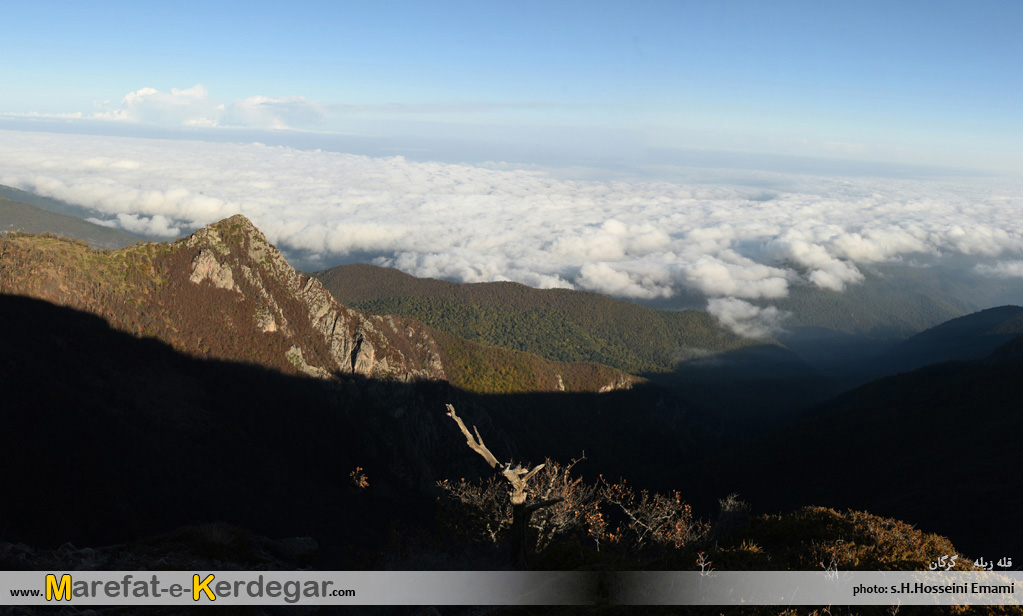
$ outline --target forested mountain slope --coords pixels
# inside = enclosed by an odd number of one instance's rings
[[[353,263],[312,274],[340,301],[375,314],[397,314],[416,318],[440,330],[484,344],[525,351],[557,361],[587,361],[608,365],[633,374],[670,372],[682,361],[710,353],[764,344],[778,344],[770,339],[756,340],[740,337],[725,330],[705,311],[658,311],[598,294],[562,289],[536,289],[512,282],[462,284],[439,280],[414,277],[394,269]]]

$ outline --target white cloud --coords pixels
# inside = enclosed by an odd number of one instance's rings
[[[907,253],[934,253],[935,249],[927,244],[926,233],[914,225],[908,228],[865,228],[861,232],[841,233],[829,242],[829,251],[837,257],[851,261],[863,263],[883,262]]]
[[[325,106],[302,97],[271,97],[256,95],[225,103],[214,100],[204,85],[197,84],[187,89],[172,88],[169,92],[150,87],[144,87],[128,93],[114,106],[109,101],[93,102],[98,111],[86,114],[80,111],[71,113],[4,113],[6,117],[36,119],[95,120],[147,124],[166,127],[198,127],[202,128],[225,127],[271,130],[307,129],[321,127],[327,119],[329,111]]]
[[[327,112],[322,106],[303,97],[285,97],[273,98],[262,96],[254,96],[235,101],[223,109],[222,124],[255,128],[279,130],[318,125],[326,118]]]
[[[1023,260],[1013,260],[1011,261],[1000,261],[994,264],[979,264],[974,268],[979,274],[997,278],[1023,278]]]
[[[81,112],[57,113],[47,113],[31,111],[22,113],[13,112],[3,113],[4,116],[19,118],[44,119],[54,119],[77,120],[82,119],[85,115]]]
[[[789,315],[773,306],[759,307],[739,299],[733,298],[713,298],[708,301],[707,311],[718,319],[724,327],[741,336],[753,338],[761,338],[770,336],[780,331],[782,321]]]
[[[999,262],[977,271],[992,276],[1018,271],[1023,252],[1023,189],[986,180],[969,183],[868,178],[840,179],[759,173],[751,187],[722,179],[713,184],[564,179],[547,170],[496,164],[480,167],[243,144],[6,132],[0,140],[0,182],[87,207],[97,221],[164,238],[239,213],[249,216],[278,246],[304,263],[327,267],[352,254],[417,275],[468,281],[513,280],[534,286],[588,289],[633,298],[659,298],[684,290],[731,301],[713,303],[715,314],[732,329],[754,335],[777,325],[779,314],[740,301],[785,298],[791,284],[804,283],[839,291],[862,280],[859,265],[954,255]],[[135,93],[126,108],[203,118],[205,90],[193,89],[161,97],[145,89]],[[265,101],[252,104],[264,122],[285,121],[284,108],[307,112],[306,101]]]
[[[160,215],[156,215],[148,217],[133,214],[119,213],[116,217],[120,227],[126,230],[137,234],[169,238],[173,238],[179,236],[181,232],[180,228],[172,225],[171,221],[167,217]]]
[[[670,286],[660,284],[650,276],[635,275],[625,271],[615,269],[606,263],[586,263],[581,266],[579,275],[574,282],[583,289],[612,295],[646,299],[651,299],[659,297],[669,297],[674,294]]]
[[[797,222],[798,227],[790,229],[767,244],[767,252],[780,262],[789,264],[805,272],[808,280],[819,287],[836,291],[843,291],[846,285],[863,281],[863,276],[853,263],[835,257],[825,245],[813,241],[815,236],[836,234],[842,230],[830,225],[825,229],[818,228],[807,232],[799,230],[802,224]]]
[[[728,249],[720,251],[717,255],[711,254],[694,255],[694,259],[681,265],[682,281],[686,286],[708,296],[730,296],[734,297],[775,299],[787,296],[789,272],[783,269],[762,264],[741,256]]]
[[[161,215],[157,215],[149,217],[132,214],[121,213],[112,219],[103,219],[91,217],[85,219],[89,222],[106,227],[123,229],[136,234],[162,238],[177,238],[181,233],[181,228],[172,225],[169,219]]]
[[[190,88],[184,89],[173,88],[168,94],[148,86],[126,94],[123,98],[119,107],[93,113],[91,117],[95,119],[151,123],[179,126],[216,126],[221,111],[216,103],[210,100],[206,89],[199,83]]]

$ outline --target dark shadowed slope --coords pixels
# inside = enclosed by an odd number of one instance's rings
[[[955,318],[925,330],[902,341],[877,339],[818,328],[797,328],[789,335],[781,338],[788,347],[817,366],[836,381],[850,388],[884,376],[905,372],[930,364],[954,360],[982,358],[1013,337],[1023,333],[1023,308],[1016,306],[1000,306]]]
[[[630,475],[641,483],[665,464],[676,464],[693,455],[703,438],[680,401],[648,387],[605,394],[541,394],[479,397],[440,383],[366,379],[357,374],[337,381],[281,374],[256,365],[194,358],[159,341],[119,332],[96,316],[30,298],[0,295],[0,388],[5,394],[0,413],[0,464],[5,470],[6,497],[0,503],[4,539],[52,547],[70,540],[78,545],[127,540],[189,524],[227,522],[273,537],[312,535],[323,541],[366,548],[385,540],[390,520],[429,525],[434,482],[442,478],[480,476],[485,469],[465,446],[465,440],[444,414],[444,403],[456,403],[462,414],[488,436],[488,444],[504,458],[539,461],[548,456],[565,461],[586,451],[593,461],[587,471]],[[362,466],[373,488],[369,498],[354,498],[347,475]]]
[[[5,541],[26,541],[43,548],[71,541],[78,546],[128,540],[190,524],[225,522],[271,537],[311,536],[330,553],[329,569],[382,567],[389,558],[403,558],[404,532],[437,533],[430,488],[438,478],[485,477],[485,467],[443,413],[443,403],[453,402],[470,425],[477,425],[501,460],[538,461],[547,456],[563,462],[586,451],[585,473],[627,477],[637,488],[682,489],[687,500],[694,492],[687,487],[694,477],[705,478],[715,499],[733,491],[754,492],[711,460],[668,482],[656,478],[705,452],[712,440],[699,416],[661,389],[645,387],[603,394],[470,395],[438,382],[365,379],[356,373],[337,380],[282,375],[257,365],[198,359],[156,340],[123,333],[93,315],[29,298],[0,295],[0,385],[5,397],[0,412],[0,466],[9,470],[4,488],[15,497],[0,502]],[[783,553],[816,559],[807,541],[842,540],[845,549],[871,551],[871,537],[853,539],[837,514],[814,511],[791,518],[768,520],[741,537],[777,555],[775,561],[763,561],[762,552],[749,553],[746,565],[798,566]],[[347,475],[358,467],[365,470],[371,486],[366,492],[352,491]],[[920,489],[940,492],[948,503],[962,491],[949,483],[927,482]],[[1007,346],[992,361],[999,365],[1023,359],[1019,348]],[[715,559],[746,558],[734,537]],[[447,543],[454,563],[465,550]],[[883,523],[868,516],[851,516],[866,525]],[[891,493],[905,488],[894,481],[886,484]],[[799,493],[783,483],[785,497]],[[767,458],[756,468],[773,468]]]
[[[923,530],[956,536],[959,547],[978,554],[1019,553],[1023,548],[1023,536],[1018,529],[1018,511],[1023,502],[1023,451],[1018,444],[1023,429],[1023,338],[1017,337],[1004,344],[986,359],[943,363],[872,382],[808,412],[805,419],[758,439],[738,445],[706,461],[702,467],[708,480],[729,485],[769,512],[809,503],[839,508],[850,507],[917,522]],[[694,489],[702,483],[697,469],[690,469],[678,479],[691,478]]]
[[[1023,333],[1023,308],[1016,306],[1002,306],[981,311],[951,320],[917,334],[900,343],[877,359],[878,369],[886,374],[911,370],[930,364],[954,360],[979,359],[987,356],[1002,344]]]
[[[443,411],[443,402],[454,402],[470,425],[477,425],[500,459],[565,461],[587,449],[586,473],[626,478],[638,489],[652,472],[682,463],[679,417],[670,400],[642,388],[609,394],[472,396],[436,384],[350,379],[340,383],[283,375],[256,366],[191,358],[159,342],[118,332],[95,316],[33,299],[0,295],[0,380],[5,404],[0,407],[0,464],[5,470],[5,499],[0,500],[0,566],[23,570],[272,569],[315,566],[325,570],[438,568],[444,570],[501,567],[480,528],[462,525],[458,534],[446,512],[471,520],[472,508],[434,509],[436,479],[465,477],[477,483],[489,474]],[[867,514],[802,507],[794,515],[719,517],[713,540],[635,550],[623,543],[595,545],[574,534],[560,536],[535,562],[540,569],[691,569],[698,550],[707,552],[716,568],[731,570],[811,570],[834,549],[846,568],[922,570],[936,553],[957,553],[948,540],[924,534],[904,523]],[[348,474],[361,469],[369,483],[355,486]],[[726,494],[731,486],[720,484],[715,491]]]
[[[112,329],[99,317],[28,298],[0,295],[0,383],[5,399],[0,414],[0,445],[7,496],[0,503],[5,539],[52,547],[66,541],[81,543],[120,541],[186,524],[226,521],[278,536],[326,532],[333,519],[343,522],[353,515],[338,477],[365,458],[351,420],[331,407],[332,394],[312,379],[289,378],[261,368],[192,359],[155,340],[138,338]]]

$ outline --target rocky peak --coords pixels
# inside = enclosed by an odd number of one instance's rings
[[[290,342],[282,358],[292,367],[311,376],[358,374],[366,377],[409,380],[446,378],[435,342],[421,325],[406,336],[394,328],[380,328],[381,318],[370,317],[341,305],[326,291],[318,280],[298,274],[258,228],[242,215],[236,215],[196,231],[182,242],[191,256],[188,282],[208,290],[212,287],[232,291],[238,295],[235,301],[250,305],[251,325],[260,335],[281,337]]]
[[[213,359],[254,364],[288,373],[330,379],[358,376],[380,380],[445,380],[456,386],[481,393],[529,391],[610,391],[631,387],[635,378],[603,366],[583,364],[557,364],[526,353],[479,345],[430,328],[414,318],[368,314],[339,304],[317,279],[301,275],[245,216],[236,215],[208,226],[171,244],[149,242],[114,251],[93,251],[87,245],[49,237],[0,238],[0,292],[33,297],[99,315],[113,328],[141,337],[157,338],[183,353]]]

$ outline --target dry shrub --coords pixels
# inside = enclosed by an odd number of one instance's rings
[[[592,543],[597,549],[610,544],[627,550],[644,548],[652,545],[679,548],[706,535],[707,525],[693,520],[691,508],[676,490],[664,495],[641,490],[638,494],[623,480],[612,484],[602,477],[594,484],[587,483],[580,477],[571,475],[575,465],[585,459],[585,455],[566,464],[546,460],[544,467],[531,479],[529,487],[530,499],[527,503],[561,499],[555,504],[537,509],[530,519],[530,527],[535,536],[535,551],[542,551],[557,539],[573,536]],[[496,475],[478,484],[462,479],[458,481],[444,480],[437,484],[445,493],[448,506],[443,512],[446,521],[454,530],[495,543],[502,542],[504,532],[512,524],[512,507],[508,499],[508,485]]]

